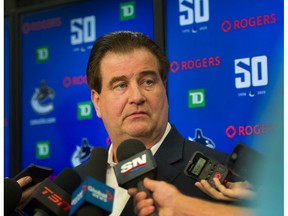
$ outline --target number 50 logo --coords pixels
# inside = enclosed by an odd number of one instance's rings
[[[194,23],[200,23],[205,22],[209,20],[209,0],[179,0],[179,9],[180,15],[179,19],[180,23],[181,26],[190,25]]]
[[[88,17],[84,17],[73,19],[72,19],[70,23],[71,31],[71,43],[72,45],[76,45],[84,43],[94,42],[96,38],[96,17],[94,16],[86,16]]]
[[[247,88],[251,86],[251,85],[255,87],[264,86],[268,84],[268,71],[267,60],[267,56],[263,55],[264,56],[257,56],[250,58],[252,59],[248,58],[235,59],[234,63],[235,69],[235,73],[237,77],[235,79],[235,84],[236,88],[240,89],[241,88]]]

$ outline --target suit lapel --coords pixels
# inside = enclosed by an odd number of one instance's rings
[[[173,126],[172,126],[171,130],[166,137],[158,150],[155,154],[154,157],[156,161],[158,172],[157,170],[157,175],[156,179],[159,180],[163,180],[169,182],[173,182],[173,181],[178,174],[179,176],[180,170],[175,168],[176,167],[172,165],[183,158],[183,148],[184,142],[185,140],[183,138]]]

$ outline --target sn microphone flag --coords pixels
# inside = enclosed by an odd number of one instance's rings
[[[122,161],[121,161],[116,165],[114,167],[115,174],[119,185],[120,186],[126,189],[133,187],[137,187],[138,182],[145,178],[146,177],[154,178],[154,177],[156,173],[157,166],[152,154],[153,153],[149,150],[144,150]]]
[[[113,207],[114,193],[114,189],[95,179],[91,177],[87,177],[79,187],[73,192],[72,197],[71,205],[70,209],[69,216],[73,215],[80,207],[85,202],[90,203],[88,204],[94,205],[103,209],[110,213],[112,212]]]

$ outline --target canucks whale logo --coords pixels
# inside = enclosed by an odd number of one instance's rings
[[[201,129],[197,128],[196,130],[195,128],[195,136],[194,138],[188,137],[189,140],[205,145],[205,146],[210,148],[215,149],[216,146],[214,142],[210,139],[204,136],[203,137],[203,133]]]
[[[91,152],[94,147],[90,145],[88,139],[84,137],[81,142],[81,146],[76,145],[76,149],[73,154],[71,160],[73,167],[77,166],[86,161],[90,158],[90,156]]]
[[[55,93],[53,89],[47,86],[45,81],[43,80],[42,79],[40,87],[35,89],[35,91],[31,99],[31,105],[34,111],[39,114],[47,114],[54,110],[53,100],[55,96]]]

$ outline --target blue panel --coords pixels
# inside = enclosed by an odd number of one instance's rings
[[[169,119],[171,123],[175,124],[182,134],[207,146],[229,153],[237,143],[241,142],[263,153],[269,163],[265,166],[264,181],[265,185],[258,191],[257,200],[260,204],[260,215],[283,215],[283,197],[284,177],[283,173],[284,155],[284,60],[284,1],[258,0],[253,1],[249,0],[238,1],[234,0],[177,0],[167,2],[166,12],[167,16],[166,30],[167,50],[171,64],[170,68],[168,85],[169,109]]]
[[[106,146],[109,142],[109,138],[103,125],[102,120],[98,119],[90,100],[90,92],[86,82],[86,66],[93,43],[100,36],[108,32],[118,30],[130,30],[141,31],[153,38],[153,1],[118,1],[108,0],[106,1],[88,1],[71,4],[47,10],[24,15],[21,17],[22,39],[22,101],[21,107],[22,111],[22,168],[32,162],[54,168],[57,174],[64,167],[70,167],[75,166],[88,159],[91,149],[95,146]]]
[[[265,152],[265,144],[270,145],[267,141],[276,136],[283,136],[283,92],[284,86],[283,79],[284,75],[283,68],[283,1],[239,1],[180,0],[176,1],[167,1],[167,48],[171,65],[168,86],[168,94],[170,103],[169,118],[186,138],[194,139],[222,151],[229,153],[237,142],[242,142],[260,151]]]

